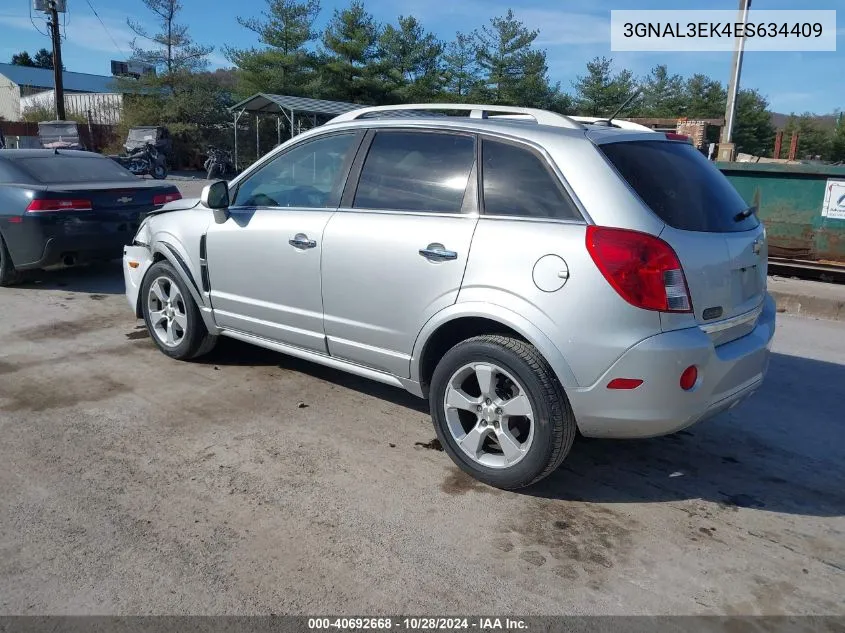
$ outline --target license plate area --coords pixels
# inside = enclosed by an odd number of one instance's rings
[[[762,282],[757,265],[753,265],[733,270],[733,285],[734,305],[739,306],[759,296],[762,290]]]

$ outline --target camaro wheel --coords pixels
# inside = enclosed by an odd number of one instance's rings
[[[209,334],[202,319],[197,306],[184,283],[168,262],[159,262],[151,267],[144,279],[141,290],[142,313],[150,335],[158,347],[167,355],[180,360],[198,357],[209,352],[216,343],[217,337]]]
[[[570,450],[576,433],[576,424],[567,398],[553,371],[535,348],[522,340],[491,335],[472,338],[453,347],[441,360],[433,375],[430,396],[431,413],[439,440],[455,463],[468,474],[492,486],[507,489],[521,488],[546,477],[558,467]]]
[[[0,286],[5,286],[10,285],[18,280],[19,276],[14,267],[3,237],[0,235]]]

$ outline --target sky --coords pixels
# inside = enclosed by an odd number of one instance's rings
[[[427,0],[364,0],[366,8],[382,23],[395,22],[398,15],[413,15],[442,39],[451,40],[457,31],[470,31],[512,8],[518,19],[541,32],[536,43],[547,50],[550,77],[571,93],[573,80],[584,73],[587,61],[596,56],[613,57],[615,69],[628,68],[640,77],[659,64],[667,64],[670,73],[685,75],[704,73],[727,84],[730,71],[731,52],[613,53],[610,49],[610,10],[615,9],[737,9],[738,0],[527,0],[453,0],[446,2]],[[838,14],[837,52],[755,52],[744,55],[741,87],[757,89],[768,98],[773,111],[785,113],[800,112],[830,113],[845,106],[845,0],[754,0],[752,12],[756,9],[843,9]],[[63,51],[65,67],[70,71],[109,75],[111,59],[128,59],[132,34],[126,23],[128,16],[155,28],[141,0],[68,0]],[[259,16],[267,0],[184,0],[180,22],[187,24],[195,41],[216,47],[209,59],[211,69],[230,66],[223,55],[221,43],[243,48],[257,45],[254,34],[238,25],[235,17]],[[31,0],[0,0],[0,61],[7,62],[15,52],[50,47],[43,16],[30,13]],[[323,0],[318,26],[324,26],[336,8],[347,6],[347,0]]]

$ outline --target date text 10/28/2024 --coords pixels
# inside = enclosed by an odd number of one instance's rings
[[[330,618],[309,618],[307,624],[309,630],[410,630],[421,631],[454,630],[503,631],[522,631],[527,629],[528,625],[524,620],[517,618],[481,617],[474,618],[418,617],[402,617],[398,618],[382,617],[374,617]]]

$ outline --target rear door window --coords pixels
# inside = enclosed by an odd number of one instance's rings
[[[582,218],[574,204],[544,160],[530,149],[509,143],[483,139],[482,144],[484,214],[489,215],[571,220]]]
[[[472,135],[420,132],[399,132],[388,131],[376,133],[364,163],[353,203],[353,208],[444,213],[461,213],[467,188],[475,159],[475,139]]]
[[[748,205],[719,170],[689,143],[662,141],[633,141],[601,144],[599,147],[631,187],[651,210],[670,226],[678,229],[699,232],[736,232],[754,229],[760,224],[754,214],[743,219],[738,216],[748,209]]]

